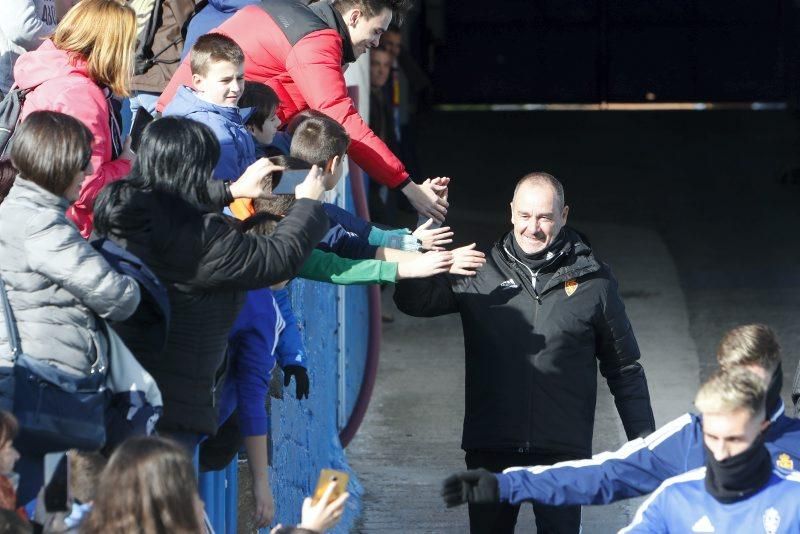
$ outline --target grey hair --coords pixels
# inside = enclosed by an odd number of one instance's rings
[[[559,202],[560,209],[563,209],[566,204],[564,188],[561,182],[552,175],[545,172],[532,172],[522,177],[517,183],[514,190],[514,198],[522,185],[527,184],[537,185],[542,184],[549,185],[555,192]]]

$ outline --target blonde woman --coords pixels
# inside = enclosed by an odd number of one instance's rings
[[[92,228],[92,209],[95,197],[106,184],[120,179],[129,173],[134,155],[128,146],[121,146],[120,122],[112,106],[112,96],[128,97],[133,61],[133,54],[136,35],[136,13],[120,0],[83,0],[70,10],[57,26],[51,39],[46,39],[37,50],[23,54],[16,63],[14,70],[15,84],[22,89],[32,89],[25,101],[22,116],[23,120],[32,112],[42,110],[58,111],[77,118],[88,127],[94,138],[91,161],[94,171],[82,184],[79,198],[69,208],[68,215],[77,225],[82,235],[87,238]]]

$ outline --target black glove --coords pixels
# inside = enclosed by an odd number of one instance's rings
[[[292,376],[295,377],[296,393],[296,397],[299,401],[304,398],[308,399],[310,388],[310,383],[307,371],[303,366],[289,365],[282,368],[284,375],[284,386],[288,388]]]
[[[496,475],[484,469],[475,469],[461,472],[450,476],[444,481],[441,494],[448,508],[467,503],[499,503],[499,487]]]

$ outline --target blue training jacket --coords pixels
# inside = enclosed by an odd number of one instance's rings
[[[500,500],[514,504],[530,500],[549,505],[583,505],[606,504],[623,499],[645,495],[652,492],[665,480],[705,465],[705,458],[701,420],[699,416],[687,413],[663,426],[647,437],[630,441],[614,452],[604,452],[585,460],[561,462],[551,466],[513,467],[498,475]],[[770,418],[771,422],[766,431],[766,445],[773,457],[776,467],[789,471],[800,467],[800,420],[786,417],[784,404],[781,400]]]
[[[226,107],[213,104],[200,99],[193,90],[185,86],[180,86],[174,98],[164,110],[164,116],[180,116],[195,120],[211,128],[220,145],[220,157],[213,173],[214,178],[226,180],[237,180],[248,167],[256,161],[255,148],[253,138],[245,126],[245,122],[252,112],[251,108]]]
[[[364,240],[367,240],[372,229],[372,225],[370,223],[348,211],[334,204],[328,203],[322,203],[326,213],[333,224],[337,224],[346,230],[356,235]]]
[[[283,368],[290,365],[306,367],[305,353],[296,320],[289,301],[286,289],[272,291],[268,288],[249,291],[229,335],[229,368],[221,396],[219,421],[224,422],[238,406],[241,435],[248,436],[267,434],[269,430],[269,420],[265,408],[271,374],[276,362]]]
[[[776,470],[765,486],[749,498],[729,504],[720,503],[705,490],[706,467],[702,467],[666,480],[640,507],[629,526],[619,531],[619,534],[636,533],[658,534],[699,532],[708,533],[800,533],[800,473],[794,472],[787,475]]]
[[[279,336],[276,354],[278,364],[283,368],[290,365],[296,365],[305,368],[307,359],[300,329],[298,325],[297,320],[292,309],[288,289],[284,288],[279,290],[272,290],[273,296],[279,307],[282,316],[285,322],[285,327]]]

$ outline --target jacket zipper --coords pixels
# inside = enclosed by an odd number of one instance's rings
[[[506,254],[518,264],[525,268],[529,273],[531,277],[531,283],[534,296],[538,304],[542,304],[541,296],[536,288],[536,284],[539,273],[545,268],[551,265],[564,254],[563,250],[553,257],[549,261],[534,272],[524,263],[518,259],[503,245],[503,248]]]
[[[536,288],[536,284],[538,276],[542,269],[551,265],[564,254],[563,250],[556,255],[549,261],[534,272],[530,268],[517,258],[503,245],[503,248],[507,255],[527,270],[531,277],[531,284],[534,296],[539,306],[534,306],[533,326],[535,327],[538,317],[538,310],[542,303],[541,297]],[[531,430],[531,420],[532,414],[531,397],[529,393],[528,397],[527,416],[527,426],[529,433]],[[529,452],[531,445],[531,441],[526,441],[525,452]],[[533,367],[531,367],[530,375],[531,377],[530,382],[532,388],[533,386]],[[523,453],[523,450],[518,451]]]

